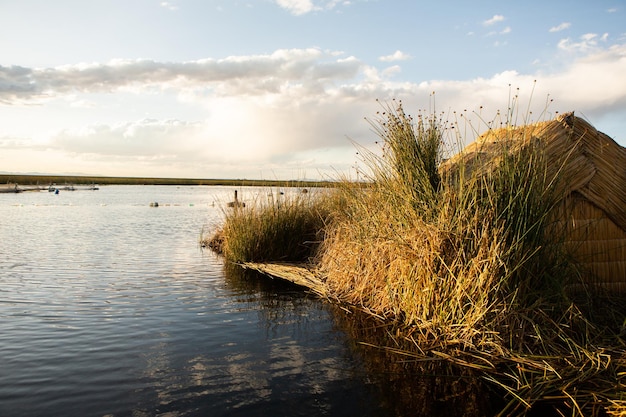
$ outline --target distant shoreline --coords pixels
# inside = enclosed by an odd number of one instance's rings
[[[237,179],[204,179],[180,178],[136,177],[83,176],[53,175],[0,174],[0,184],[12,183],[11,184],[47,186],[51,184],[77,184],[122,185],[177,185],[181,186],[204,185],[241,186],[272,186],[295,187],[322,187],[332,185],[333,181],[293,180],[271,180]]]

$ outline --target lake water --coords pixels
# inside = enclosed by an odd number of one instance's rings
[[[198,246],[201,230],[211,233],[223,220],[222,206],[232,198],[234,187],[131,186],[103,186],[97,191],[28,192],[17,194],[0,194],[0,416],[197,416],[342,415],[377,416],[392,415],[377,384],[368,377],[348,335],[337,327],[329,306],[300,290],[256,275],[225,268],[222,259]],[[247,197],[267,191],[240,188],[240,196]],[[150,202],[159,202],[159,207],[150,207]]]
[[[316,299],[300,288],[228,265],[211,251],[199,248],[200,233],[211,234],[223,221],[225,204],[233,199],[235,187],[105,186],[96,191],[25,192],[18,194],[0,194],[0,417],[77,416],[81,417],[206,416],[470,416],[494,415],[489,394],[473,375],[428,361],[425,365],[373,346],[399,347],[387,328],[371,319]],[[239,187],[239,197],[248,203],[279,196],[279,190]]]

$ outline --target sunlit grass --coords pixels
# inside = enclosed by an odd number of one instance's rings
[[[223,254],[226,260],[233,263],[274,261],[287,262],[306,262],[315,256],[319,244],[323,238],[323,232],[332,210],[330,206],[331,196],[325,192],[307,193],[293,191],[283,194],[270,192],[267,199],[260,199],[250,204],[224,208],[224,225],[211,236],[201,237],[203,244],[210,247]]]
[[[499,143],[482,157],[470,159],[461,153],[444,162],[444,143],[462,143],[461,138],[445,138],[453,129],[440,115],[408,116],[399,102],[384,107],[373,127],[381,139],[380,153],[359,149],[364,166],[360,168],[365,184],[347,181],[322,197],[298,196],[285,200],[279,208],[276,202],[228,211],[221,235],[223,252],[230,261],[304,261],[315,264],[334,298],[368,312],[387,323],[395,323],[399,336],[411,342],[415,349],[403,352],[404,356],[442,359],[477,370],[506,396],[508,402],[501,415],[522,414],[535,404],[547,400],[569,415],[598,415],[605,411],[620,415],[625,405],[626,362],[623,338],[623,314],[606,304],[596,310],[593,293],[568,293],[568,286],[581,283],[581,274],[563,245],[565,231],[558,228],[557,216],[563,216],[563,183],[559,167],[567,162],[567,155],[549,162],[533,125],[518,128],[512,124],[513,109],[499,126]]]

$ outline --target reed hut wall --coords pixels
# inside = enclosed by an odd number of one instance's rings
[[[559,182],[559,193],[562,203],[558,221],[565,229],[565,245],[583,273],[587,284],[597,285],[610,291],[626,292],[626,149],[583,119],[568,112],[550,121],[517,127],[489,130],[441,167],[449,172],[457,171],[463,166],[466,172],[486,173],[499,163],[498,159],[505,153],[519,152],[530,144],[539,144],[547,161],[546,178],[556,178]]]

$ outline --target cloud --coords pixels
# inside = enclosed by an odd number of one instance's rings
[[[396,50],[393,54],[379,57],[379,60],[383,62],[387,62],[402,61],[407,60],[411,58],[411,56],[399,50]]]
[[[277,5],[282,8],[297,16],[303,15],[308,13],[316,11],[331,10],[340,5],[348,6],[352,4],[351,1],[345,0],[275,0]]]
[[[393,82],[385,79],[385,72],[379,74],[374,68],[362,67],[362,74],[341,84],[328,83],[322,91],[294,87],[283,90],[277,95],[268,92],[263,96],[249,97],[238,95],[202,99],[209,117],[200,123],[142,121],[120,126],[103,132],[94,130],[106,143],[121,145],[132,139],[138,141],[135,151],[150,148],[156,151],[151,155],[174,153],[175,145],[166,145],[165,138],[173,136],[172,143],[195,142],[213,150],[213,155],[227,155],[238,160],[269,159],[295,152],[310,151],[317,148],[346,147],[345,135],[366,135],[367,126],[361,125],[363,116],[370,114],[376,99],[386,100],[395,97],[423,109],[431,91],[435,91],[441,105],[458,110],[482,105],[493,113],[505,107],[509,85],[528,95],[534,87],[536,100],[532,106],[536,115],[542,112],[548,95],[556,99],[559,107],[551,110],[558,111],[579,110],[591,115],[609,111],[626,111],[626,80],[622,74],[626,73],[626,45],[617,45],[574,60],[564,71],[552,74],[521,74],[515,71],[505,71],[488,78],[478,78],[465,81],[445,80],[421,83]],[[111,133],[117,136],[116,142],[110,139]]]
[[[502,15],[495,14],[492,18],[483,21],[483,25],[485,26],[489,26],[493,25],[497,23],[505,20],[505,17]]]
[[[301,16],[308,13],[335,9],[338,6],[350,6],[353,2],[349,0],[273,0],[280,7],[286,10],[296,16]]]
[[[586,53],[590,51],[595,50],[600,46],[600,42],[606,42],[608,39],[608,33],[604,33],[604,34],[600,36],[594,33],[588,33],[581,36],[580,37],[578,42],[573,41],[569,38],[566,38],[559,41],[558,46],[559,49],[571,52],[579,52]]]
[[[13,66],[7,67],[0,66],[0,102],[9,103],[37,99],[43,100],[60,95],[92,92],[101,93],[111,93],[122,90],[132,91],[156,88],[161,90],[174,89],[209,90],[218,95],[242,94],[247,95],[262,95],[268,93],[277,93],[294,86],[316,90],[322,90],[326,84],[354,77],[358,72],[361,64],[353,58],[343,59],[335,54],[312,48],[308,49],[278,50],[268,55],[236,56],[218,60],[210,59],[178,63],[159,62],[148,60],[115,60],[105,64],[82,64],[40,69]]]
[[[315,10],[315,6],[311,0],[276,0],[277,5],[287,10],[295,15],[302,15],[310,12]]]
[[[615,45],[607,49],[591,53],[570,63],[564,70],[550,74],[521,74],[515,71],[506,71],[496,74],[489,78],[480,78],[464,81],[441,80],[421,84],[419,89],[423,94],[429,91],[436,91],[439,103],[450,103],[454,105],[453,109],[458,111],[462,108],[473,109],[480,105],[493,115],[496,109],[505,110],[508,106],[505,96],[510,87],[514,93],[520,87],[521,116],[528,106],[533,112],[535,121],[544,110],[553,115],[557,112],[577,111],[586,116],[599,119],[608,114],[623,114],[626,110],[626,79],[622,74],[626,73],[626,45]],[[546,97],[554,98],[554,103],[546,108]],[[612,132],[612,134],[622,134],[622,139],[626,141],[623,132]]]
[[[569,28],[571,25],[571,23],[569,22],[563,22],[558,25],[550,28],[549,31],[549,32],[553,33],[555,32],[559,32]]]
[[[381,74],[384,76],[382,77],[388,78],[395,75],[400,73],[401,71],[401,67],[397,65],[394,65],[384,69]]]
[[[95,154],[111,156],[128,156],[150,158],[160,158],[168,155],[179,154],[185,151],[185,145],[191,142],[201,134],[203,124],[176,120],[166,120],[144,119],[138,121],[122,123],[114,125],[94,125],[78,128],[63,130],[53,137],[50,143],[46,145],[56,149],[79,154]]]
[[[607,49],[599,49],[585,56],[578,59],[563,72],[547,76],[545,82],[550,86],[555,85],[554,92],[565,101],[569,103],[573,108],[593,114],[599,114],[603,112],[617,111],[622,112],[626,111],[626,79],[623,75],[626,71],[626,45],[614,45]]]
[[[490,37],[498,35],[506,35],[512,32],[512,29],[509,25],[500,30],[496,30],[492,29],[483,36]],[[492,26],[496,24],[505,20],[505,17],[501,15],[495,15],[489,19],[482,22],[483,26],[487,27]],[[505,42],[496,41],[494,44],[496,46],[500,46],[507,43]]]
[[[32,69],[19,66],[4,67],[0,65],[0,103],[5,103],[7,104],[20,97],[28,97],[40,94],[37,87],[32,81]]]
[[[491,31],[485,34],[486,37],[490,37],[498,35],[506,35],[512,32],[512,31],[511,27],[508,26],[506,27],[500,31]],[[498,44],[502,44],[503,42],[496,41],[495,43]]]
[[[175,5],[170,2],[166,1],[162,1],[160,4],[160,6],[169,10],[174,11],[178,10],[178,6]]]

